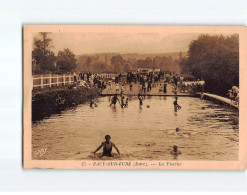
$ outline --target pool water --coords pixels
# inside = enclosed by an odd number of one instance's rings
[[[129,103],[127,108],[123,108],[117,103],[115,108],[110,106],[109,97],[102,97],[98,99],[97,107],[90,108],[89,103],[82,104],[73,109],[67,110],[32,124],[32,159],[66,160],[99,159],[91,153],[104,141],[105,135],[109,134],[122,155],[114,157],[119,160],[213,160],[219,161],[234,160],[238,160],[239,142],[238,111],[234,109],[222,106],[209,101],[191,97],[178,97],[178,103],[182,108],[175,112],[173,102],[175,97],[146,97],[143,101],[143,106],[139,106],[139,100],[135,97],[129,97]],[[177,145],[181,154],[177,156],[172,155],[171,152],[173,145]],[[37,151],[46,147],[46,151],[42,156],[37,155]],[[178,132],[174,131],[177,127],[181,130]],[[117,152],[113,147],[113,153]],[[98,153],[103,153],[101,149]]]

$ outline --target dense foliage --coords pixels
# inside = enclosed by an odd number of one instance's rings
[[[63,51],[59,51],[57,57],[56,63],[58,72],[62,72],[62,73],[66,72],[70,72],[76,68],[76,61],[75,56],[68,48]]]
[[[74,71],[76,67],[76,62],[75,55],[68,49],[63,50],[65,51],[59,51],[57,56],[55,56],[55,52],[51,51],[52,45],[52,39],[49,38],[49,33],[45,32],[40,32],[38,36],[34,37],[32,56],[32,70],[34,74],[56,73],[65,73]]]
[[[239,86],[239,39],[238,35],[225,36],[219,35],[212,36],[208,35],[201,35],[198,39],[191,42],[188,53],[188,58],[183,58],[180,63],[182,72],[190,72],[194,76],[199,79],[204,79],[206,84],[205,89],[206,91],[214,93],[225,96],[229,89],[234,85]]]
[[[33,95],[32,102],[32,119],[33,121],[43,119],[44,117],[48,117],[52,114],[58,113],[62,110],[72,107],[76,106],[90,100],[93,97],[97,97],[99,94],[98,90],[94,88],[89,89],[83,88],[73,89],[63,88],[59,88],[57,89],[51,89],[34,93]],[[57,99],[59,95],[64,101],[63,107],[59,107],[56,103],[56,99]]]

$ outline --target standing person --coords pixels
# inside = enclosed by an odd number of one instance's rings
[[[135,73],[134,78],[135,85],[137,82],[137,75]]]
[[[116,94],[119,90],[119,84],[117,82],[116,87]]]
[[[112,82],[110,81],[109,85],[110,83],[110,92],[112,89]]]
[[[122,109],[125,105],[124,99],[125,99],[124,95],[122,93],[121,95],[121,107]]]
[[[111,102],[110,107],[113,103],[114,106],[114,108],[117,102],[118,100],[119,102],[118,96],[117,98],[117,94],[115,94],[112,99]]]
[[[112,145],[115,148],[119,155],[120,155],[120,153],[118,149],[114,143],[110,141],[111,137],[110,135],[106,135],[105,138],[106,141],[102,142],[102,144],[92,153],[97,154],[95,153],[103,147],[103,151],[102,156],[104,156],[113,157],[112,152]]]
[[[176,95],[174,103],[172,104],[174,104],[174,108],[175,110],[180,109],[181,109],[181,106],[178,104],[177,99],[178,101],[178,97]]]
[[[129,106],[128,105],[128,98],[127,96],[125,103],[125,107]]]
[[[141,92],[142,93],[143,88],[141,82],[139,85],[139,94]]]
[[[83,77],[81,72],[80,74],[79,72],[79,80],[83,80],[82,77]]]
[[[168,84],[164,83],[164,93],[167,93],[167,85]]]
[[[151,81],[149,79],[148,84],[148,91],[151,91]]]
[[[77,80],[77,77],[76,70],[73,75],[74,75],[74,82],[78,81]]]
[[[130,85],[130,91],[134,90],[132,88],[133,86],[131,82]]]
[[[145,94],[146,92],[146,83],[147,82],[143,81],[143,90]]]
[[[124,92],[124,84],[122,84],[121,91],[122,92]]]
[[[176,75],[173,76],[174,84],[177,88],[177,79]]]
[[[140,93],[138,93],[138,97],[140,106],[142,106],[143,105],[142,98]]]

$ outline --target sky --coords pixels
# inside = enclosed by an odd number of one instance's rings
[[[200,34],[194,33],[181,34],[181,33],[166,34],[152,33],[89,33],[50,33],[49,36],[52,40],[52,50],[57,54],[59,50],[63,50],[68,47],[75,55],[91,54],[98,53],[119,53],[123,54],[128,53],[161,53],[180,52],[180,51],[184,52],[188,51],[188,47],[191,41],[197,39]]]

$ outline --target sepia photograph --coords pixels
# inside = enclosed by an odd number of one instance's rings
[[[24,97],[30,109],[25,110],[30,116],[28,120],[29,127],[23,131],[29,136],[28,141],[24,138],[24,152],[29,154],[30,161],[41,162],[57,160],[56,162],[67,160],[79,161],[86,166],[103,166],[109,162],[125,162],[126,167],[143,166],[156,168],[165,162],[167,166],[181,166],[181,162],[187,161],[204,162],[225,162],[239,161],[239,104],[240,100],[239,95],[240,36],[237,27],[229,30],[210,27],[203,27],[197,31],[195,27],[190,30],[179,29],[163,26],[130,26],[78,26],[68,27],[51,25],[46,27],[29,25],[24,27],[24,69],[28,71],[24,75],[28,75],[28,86],[23,86],[29,95]]]

